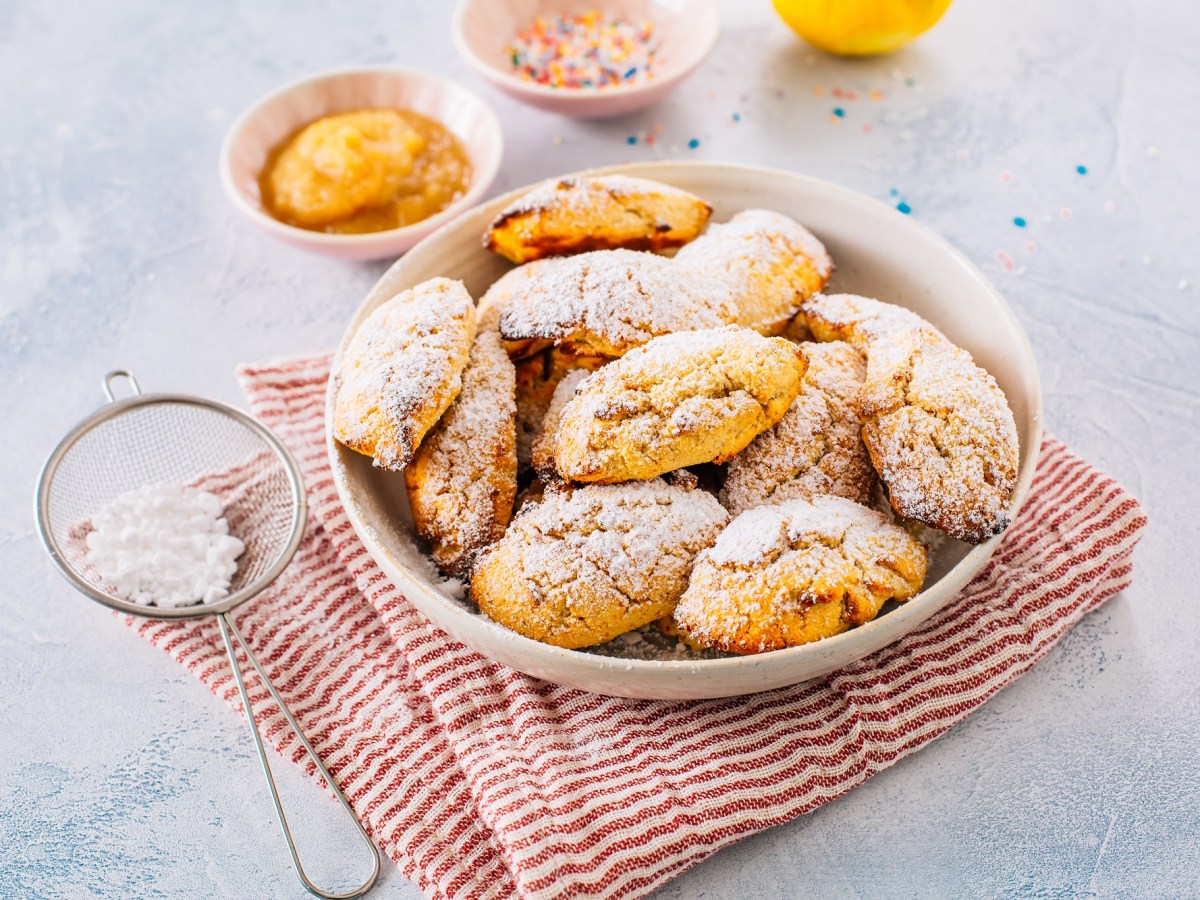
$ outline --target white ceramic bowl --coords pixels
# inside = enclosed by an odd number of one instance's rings
[[[628,113],[659,101],[695,70],[714,48],[721,28],[715,0],[533,0],[460,0],[451,28],[458,52],[479,74],[504,93],[543,110],[581,118],[607,117]],[[512,36],[531,25],[536,16],[575,16],[594,9],[635,22],[650,20],[659,43],[654,62],[654,78],[601,89],[559,89],[524,80],[515,75],[504,48]]]
[[[401,476],[373,469],[370,460],[343,447],[326,433],[336,488],[354,527],[374,559],[414,604],[438,626],[484,655],[541,678],[602,693],[632,697],[693,699],[736,695],[781,687],[827,674],[893,642],[941,608],[981,570],[1003,536],[973,547],[947,538],[931,553],[929,577],[922,594],[871,622],[837,636],[803,646],[748,657],[687,661],[645,661],[606,657],[552,647],[515,634],[447,595],[428,574],[432,566],[417,549]],[[623,166],[600,170],[656,179],[702,195],[714,206],[714,221],[723,221],[744,208],[765,207],[788,214],[811,228],[822,239],[838,266],[830,291],[852,291],[900,303],[930,320],[995,376],[1012,406],[1020,439],[1020,472],[1012,506],[1014,513],[1026,497],[1036,465],[1041,429],[1041,393],[1035,360],[1026,336],[1005,301],[965,257],[928,228],[876,200],[831,183],[782,171],[723,164],[666,162]],[[463,280],[475,298],[510,265],[481,248],[480,236],[497,211],[527,189],[521,189],[467,213],[426,240],[387,271],[366,298],[348,328],[341,348],[370,311],[400,291],[439,274]]]
[[[398,256],[458,214],[479,202],[493,182],[502,158],[503,134],[494,113],[479,97],[454,82],[433,73],[398,67],[371,67],[326,71],[287,85],[263,98],[243,113],[229,130],[220,153],[220,174],[223,187],[236,208],[264,232],[302,249],[343,259],[364,260]],[[323,116],[367,108],[406,108],[440,121],[464,143],[472,165],[472,179],[467,191],[439,214],[405,227],[366,234],[344,235],[310,231],[279,222],[263,209],[257,180],[270,150],[295,130]]]

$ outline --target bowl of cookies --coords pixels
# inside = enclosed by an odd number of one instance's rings
[[[820,180],[788,172],[726,164],[663,162],[588,171],[520,189],[462,215],[426,239],[382,276],[353,318],[335,357],[327,397],[327,442],[335,486],[352,525],[379,566],[436,626],[491,659],[541,678],[601,693],[642,698],[699,699],[774,689],[828,674],[892,643],[940,609],[983,568],[1028,493],[1040,445],[1041,397],[1034,353],[1008,305],[971,263],[932,231],[871,198]]]

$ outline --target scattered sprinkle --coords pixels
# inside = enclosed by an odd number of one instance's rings
[[[1076,166],[1076,172],[1081,175],[1086,175],[1088,171],[1087,167],[1082,164]]]
[[[734,112],[731,116],[732,122],[737,123],[741,121],[741,114],[738,112]]]
[[[881,100],[883,96],[883,92],[877,89],[872,89],[868,94],[869,99],[875,101]]]
[[[864,133],[868,133],[872,131],[872,126],[868,123],[862,125],[862,130]]]
[[[1103,204],[1103,210],[1105,214],[1112,214],[1115,210],[1115,205],[1113,201],[1109,200]]]
[[[1020,228],[1026,227],[1027,223],[1026,219],[1020,216],[1017,216],[1012,219],[1014,225]]]
[[[894,196],[892,197],[898,196],[898,189],[897,189],[893,187],[889,191],[890,196]]]
[[[644,138],[645,143],[649,145],[653,145],[657,139],[655,134],[651,132],[646,134]]]
[[[635,145],[637,142],[637,138],[635,135],[631,135],[626,138],[628,145]]]
[[[552,138],[552,144],[559,145],[563,143],[563,138],[559,135],[554,135]]]
[[[658,43],[653,34],[653,24],[647,20],[635,23],[623,18],[610,17],[594,9],[577,16],[536,17],[530,27],[518,31],[512,38],[506,51],[514,71],[524,80],[554,88],[579,89],[603,89],[653,78],[654,59]]]
[[[901,200],[896,205],[896,209],[902,213],[907,215],[912,212],[911,206],[905,201]]]
[[[844,94],[843,90],[839,87],[834,87],[832,90],[832,95],[837,98],[843,98]]]
[[[996,258],[1004,267],[1008,271],[1013,271],[1015,267],[1015,263],[1009,254],[1002,249],[998,249],[995,254]]]
[[[905,78],[905,83],[907,87],[911,88],[915,87],[916,83],[915,79],[911,77]]]
[[[845,118],[845,110],[841,107],[835,107],[832,111],[833,115],[839,118]]]
[[[823,86],[819,84],[812,86],[812,93],[816,96],[822,96],[825,90]]]
[[[689,140],[687,145],[689,149],[694,149],[699,148],[700,142],[697,138],[693,138]]]
[[[1007,183],[1011,183],[1013,179],[1012,173],[1009,170],[1005,169],[1000,172],[1000,178],[1002,182]]]
[[[1028,253],[1033,253],[1037,250],[1036,245],[1033,241],[1029,241],[1025,243],[1025,248]]]
[[[858,99],[858,95],[856,91],[852,90],[844,91],[845,98],[851,101],[855,101]]]
[[[1064,207],[1060,212],[1060,217],[1065,220],[1069,220],[1072,216],[1072,212],[1070,208]]]

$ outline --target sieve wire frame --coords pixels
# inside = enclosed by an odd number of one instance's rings
[[[246,412],[221,402],[193,395],[170,393],[141,393],[136,380],[131,378],[136,394],[125,399],[114,400],[75,426],[52,451],[39,474],[35,496],[35,516],[40,540],[58,571],[75,588],[94,601],[117,611],[140,617],[166,620],[195,618],[226,613],[256,596],[278,577],[292,560],[302,540],[307,519],[308,502],[298,464],[292,454],[276,435]],[[51,486],[59,466],[76,444],[100,425],[134,410],[159,405],[175,405],[195,407],[229,417],[258,437],[275,455],[285,474],[292,497],[292,513],[289,538],[271,565],[256,578],[228,596],[214,603],[175,608],[164,608],[140,605],[106,592],[81,575],[69,561],[51,523]]]

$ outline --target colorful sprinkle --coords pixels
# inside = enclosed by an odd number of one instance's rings
[[[595,9],[576,16],[536,17],[531,26],[515,33],[507,49],[512,68],[524,80],[554,88],[581,89],[610,88],[652,78],[657,42],[653,35],[653,24],[648,21],[636,23],[620,18],[608,17]]]
[[[1017,216],[1012,219],[1014,225],[1020,228],[1026,227],[1027,223],[1026,219],[1020,216]]]
[[[741,114],[738,112],[734,112],[731,117],[732,121],[736,123],[741,121]]]
[[[562,144],[563,138],[559,135],[554,135],[552,138],[552,142],[556,145]]]
[[[872,126],[869,124],[862,124],[862,131],[865,133],[870,133],[872,130]]]
[[[812,93],[816,96],[822,96],[825,90],[823,86],[819,84],[812,86]]]
[[[901,200],[901,201],[897,203],[895,208],[900,212],[907,215],[912,212],[911,206],[905,201]]]
[[[881,100],[883,96],[882,92],[877,89],[872,89],[868,94],[869,99],[875,101]]]
[[[1013,271],[1015,267],[1015,263],[1009,254],[1002,249],[998,249],[995,254],[996,258],[1004,267],[1006,271]]]
[[[1000,176],[1001,181],[1005,183],[1011,183],[1013,179],[1013,174],[1008,170],[1006,169],[1001,171]]]
[[[889,195],[893,197],[897,197],[899,193],[897,189],[893,187],[889,191]]]
[[[1060,210],[1060,217],[1065,220],[1069,220],[1072,216],[1072,212],[1070,208],[1065,207]]]
[[[688,145],[689,149],[694,149],[699,148],[700,142],[697,138],[693,138],[688,141]]]
[[[653,145],[657,139],[655,134],[651,132],[646,134],[644,138],[645,143],[649,145]]]
[[[1085,165],[1080,164],[1076,166],[1076,172],[1081,175],[1086,175],[1088,170]]]
[[[833,115],[839,118],[845,118],[845,110],[840,107],[835,107],[832,111]]]
[[[635,135],[631,135],[626,138],[628,145],[635,145],[637,142],[637,138]]]
[[[1027,252],[1033,254],[1036,250],[1036,243],[1030,241],[1025,244],[1025,248]]]

